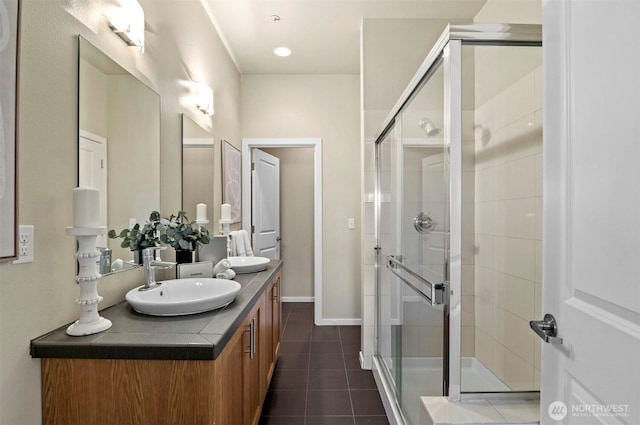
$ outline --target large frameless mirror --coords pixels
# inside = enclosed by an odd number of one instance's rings
[[[100,189],[100,224],[118,232],[131,226],[134,221],[142,225],[148,218],[151,211],[160,210],[160,96],[86,40],[79,36],[79,63],[78,100],[79,109],[78,132],[78,170],[79,186]],[[129,248],[121,248],[121,239],[110,239],[105,235],[97,237],[97,248],[110,248],[112,264],[118,259],[122,259],[123,270],[130,269],[126,264],[134,258]],[[101,271],[108,274],[109,269]]]
[[[182,118],[182,208],[190,220],[196,220],[213,234],[214,228],[213,206],[214,202],[214,138],[212,134],[188,116],[183,113]]]

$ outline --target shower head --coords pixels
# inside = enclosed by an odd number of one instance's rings
[[[429,119],[425,117],[420,120],[418,124],[424,131],[425,133],[425,137],[432,137],[437,135],[440,134],[440,129],[436,127],[436,125]]]

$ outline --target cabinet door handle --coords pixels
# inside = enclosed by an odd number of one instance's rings
[[[250,358],[253,359],[256,351],[255,330],[256,324],[255,326],[256,318],[254,317],[251,322],[250,329],[251,329],[250,338],[251,346]]]
[[[279,284],[277,281],[276,284],[274,286],[274,291],[273,300],[276,301],[278,300],[279,294]]]
[[[252,327],[253,322],[253,320],[246,328],[244,332],[247,333],[248,331],[250,340],[249,341],[249,345],[245,348],[244,353],[250,355],[250,358],[253,358],[252,346],[253,342],[253,336],[252,338],[253,332],[253,325]]]

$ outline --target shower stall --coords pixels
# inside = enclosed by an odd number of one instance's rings
[[[376,336],[374,372],[399,423],[419,424],[421,396],[446,396],[453,401],[488,393],[533,393],[539,390],[540,366],[540,341],[529,329],[528,321],[540,316],[542,231],[542,70],[541,27],[536,25],[448,25],[385,122],[376,139]]]

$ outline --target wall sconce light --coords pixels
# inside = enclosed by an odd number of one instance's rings
[[[196,107],[203,113],[210,116],[214,114],[213,101],[213,92],[211,88],[205,84],[200,82],[194,82],[195,92],[195,99]]]
[[[119,0],[109,6],[105,13],[110,29],[114,32],[130,46],[140,47],[140,51],[144,53],[144,37],[145,23],[144,12],[140,4],[135,0]]]

